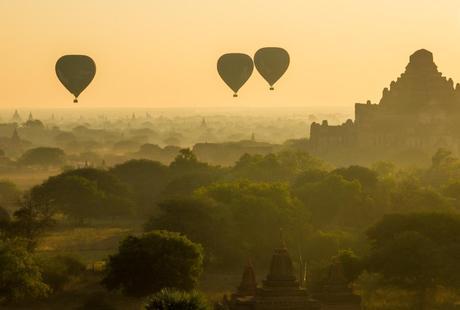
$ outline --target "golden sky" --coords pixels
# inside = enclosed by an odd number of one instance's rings
[[[381,90],[403,71],[411,53],[421,47],[433,51],[439,70],[460,83],[460,0],[330,0],[326,1],[290,0],[0,0],[0,104],[4,107],[72,107],[72,97],[55,77],[54,64],[62,54],[87,54],[96,61],[98,70],[93,83],[81,94],[79,107],[120,107],[124,106],[147,107],[269,107],[298,106],[351,107],[354,102],[379,101]],[[220,79],[216,70],[216,61],[221,54],[228,52],[243,52],[253,55],[257,49],[266,46],[281,46],[291,54],[291,65],[284,77],[275,86],[277,91],[269,92],[266,84],[256,72],[241,90],[239,99],[232,98],[232,93]]]

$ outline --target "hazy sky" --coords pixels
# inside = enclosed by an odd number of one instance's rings
[[[352,106],[354,102],[363,102],[367,99],[379,100],[382,88],[386,86],[402,72],[411,53],[421,47],[433,51],[439,70],[456,81],[460,81],[460,0],[330,0],[326,1],[290,0],[0,0],[0,104],[4,107],[60,107],[73,106],[72,97],[55,77],[54,64],[62,54],[87,54],[96,61],[98,69],[95,79],[80,97],[80,106],[194,107],[213,106],[271,107],[276,106]],[[269,92],[268,87],[256,71],[241,91],[237,101],[216,73],[216,61],[221,54],[228,52],[242,52],[253,55],[257,49],[265,46],[282,46],[291,53],[291,66],[285,76],[277,83],[275,92]]]

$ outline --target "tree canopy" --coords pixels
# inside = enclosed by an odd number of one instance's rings
[[[193,290],[197,284],[198,278],[202,270],[203,255],[201,246],[192,242],[186,237],[177,233],[165,231],[152,231],[139,237],[130,236],[121,242],[118,253],[110,256],[107,265],[107,272],[102,282],[109,290],[121,289],[125,294],[135,296],[146,296],[157,292],[164,288],[174,288],[187,291]]]
[[[34,257],[20,241],[15,238],[10,240],[0,240],[0,302],[5,303],[30,298],[43,297],[48,295],[50,289],[43,281],[40,269]]]
[[[42,166],[46,167],[51,166],[59,166],[65,163],[66,156],[63,150],[58,148],[48,147],[38,147],[26,151],[18,160],[19,165],[32,166]]]
[[[443,285],[460,287],[460,277],[457,271],[458,264],[460,257],[460,216],[442,213],[420,213],[418,214],[399,214],[387,215],[367,232],[372,244],[372,249],[369,261],[370,268],[374,271],[381,273],[389,283],[400,285],[404,287],[431,288],[437,285]]]

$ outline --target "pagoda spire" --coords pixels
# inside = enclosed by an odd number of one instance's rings
[[[15,110],[15,111],[12,117],[12,121],[15,122],[20,122],[21,120],[21,118],[19,114],[18,110]]]
[[[240,284],[238,287],[237,294],[239,296],[254,296],[256,292],[257,286],[257,284],[254,269],[252,264],[250,260],[248,260],[247,264],[244,270]]]
[[[206,120],[203,116],[200,127],[202,128],[206,128],[207,126]]]
[[[12,143],[15,144],[19,144],[21,140],[18,133],[16,128],[15,128],[12,135],[11,140]]]
[[[287,249],[286,243],[284,237],[283,230],[281,227],[279,231],[280,236],[280,240],[281,248],[283,249]]]

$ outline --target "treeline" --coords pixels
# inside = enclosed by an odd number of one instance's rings
[[[335,168],[305,153],[287,152],[264,155],[244,155],[231,167],[213,166],[200,162],[190,150],[184,148],[169,166],[146,160],[132,160],[107,169],[84,168],[65,171],[32,188],[21,200],[21,205],[12,218],[2,222],[3,247],[23,245],[21,254],[32,253],[41,235],[59,221],[84,226],[103,219],[115,222],[127,218],[145,219],[144,236],[127,238],[121,245],[119,253],[108,260],[108,267],[104,282],[107,288],[120,288],[133,295],[147,295],[168,287],[189,290],[195,287],[203,262],[205,270],[238,271],[248,258],[252,259],[257,270],[265,270],[272,250],[282,242],[286,242],[294,258],[300,256],[310,265],[312,289],[317,289],[325,280],[325,271],[333,260],[341,259],[348,281],[360,284],[362,290],[370,291],[371,284],[378,280],[380,286],[394,285],[418,291],[426,301],[429,292],[441,285],[454,288],[459,287],[460,279],[454,271],[460,256],[459,248],[460,172],[460,161],[446,150],[439,150],[433,157],[431,166],[423,169],[410,169],[402,170],[387,162],[379,162],[370,167],[354,166]],[[184,247],[194,258],[183,262],[190,271],[190,285],[168,284],[168,274],[158,283],[150,283],[159,270],[150,264],[154,261],[161,265],[162,251],[151,250],[161,242],[157,239],[166,239]],[[145,275],[149,278],[138,283],[137,273]],[[40,271],[31,265],[30,273]],[[40,284],[34,291],[44,292]],[[130,272],[122,266],[134,266]],[[129,257],[137,257],[138,261],[131,261]],[[134,289],[125,286],[135,283]],[[181,234],[171,236],[168,231]],[[169,247],[174,254],[176,247]],[[280,241],[280,228],[283,236]]]

